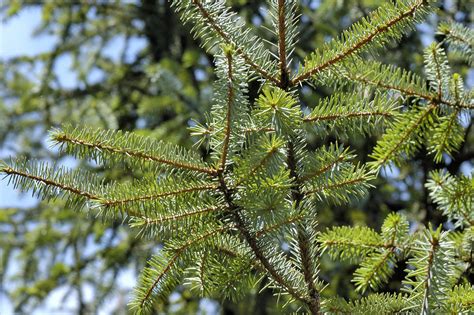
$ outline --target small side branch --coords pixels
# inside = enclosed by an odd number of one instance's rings
[[[258,244],[257,240],[250,232],[246,227],[240,215],[237,211],[232,214],[237,225],[237,229],[239,230],[257,258],[263,266],[269,273],[275,282],[282,286],[292,297],[307,304],[309,303],[308,299],[303,297],[294,289],[287,282],[284,278],[274,267],[267,258],[262,250]]]
[[[159,225],[165,222],[167,222],[172,221],[172,222],[189,218],[195,216],[197,216],[214,212],[219,210],[222,208],[216,207],[210,207],[206,208],[174,215],[159,217],[161,218],[154,218],[140,217],[143,221],[138,224],[134,222],[133,226],[146,225]]]
[[[298,183],[302,183],[310,179],[318,176],[324,173],[332,168],[339,163],[343,161],[346,157],[346,152],[342,152],[338,157],[329,163],[314,171],[298,178]]]
[[[231,130],[232,116],[231,118],[232,111],[232,107],[235,99],[233,83],[233,76],[232,71],[233,73],[232,62],[232,56],[229,51],[226,55],[228,65],[228,69],[227,73],[228,77],[227,88],[228,88],[227,95],[227,107],[225,127],[224,135],[224,139],[221,158],[219,171],[224,171],[228,153],[230,140]]]
[[[233,187],[237,187],[243,183],[248,179],[252,178],[252,177],[260,168],[264,166],[273,155],[277,152],[277,148],[272,148],[257,164],[253,166],[251,170],[243,177],[238,180],[237,183],[235,183]]]
[[[251,249],[257,259],[270,275],[272,279],[288,292],[295,299],[307,304],[309,303],[308,299],[300,295],[285,279],[275,268],[266,256],[264,252],[258,243],[256,236],[250,232],[241,216],[241,211],[240,207],[234,204],[232,192],[228,187],[222,174],[219,174],[220,189],[222,192],[229,212],[232,216],[237,228]]]
[[[298,215],[291,216],[284,220],[275,224],[267,226],[266,227],[259,230],[255,233],[255,237],[258,238],[269,233],[276,230],[281,227],[286,226],[293,223],[296,223],[304,219],[304,215],[300,214],[296,214]]]
[[[432,104],[425,108],[419,118],[410,126],[405,131],[398,140],[388,151],[384,152],[383,156],[381,160],[377,162],[378,166],[385,164],[392,156],[405,142],[410,136],[420,125],[423,121],[430,113],[436,109],[437,105],[436,104]]]
[[[111,199],[102,199],[99,201],[102,206],[108,207],[128,204],[130,203],[143,201],[154,200],[165,197],[174,196],[182,194],[195,192],[202,191],[206,191],[210,190],[217,189],[217,185],[204,185],[200,186],[193,187],[172,191],[163,192],[152,194],[132,197],[124,199],[115,200]]]
[[[474,105],[464,103],[460,101],[454,102],[440,98],[436,96],[419,92],[402,87],[385,83],[381,81],[377,81],[355,75],[345,74],[343,75],[350,80],[361,82],[361,83],[378,87],[388,90],[396,91],[406,96],[410,96],[420,98],[425,100],[431,103],[438,104],[443,104],[455,108],[474,109]]]
[[[435,65],[436,79],[438,85],[437,94],[437,99],[440,100],[442,99],[442,88],[443,83],[441,71],[442,71],[440,65],[438,57],[437,50],[436,49],[432,49],[433,60]]]
[[[306,228],[303,224],[297,224],[297,237],[300,256],[302,264],[302,269],[307,288],[307,293],[309,297],[307,304],[309,309],[312,314],[320,314],[320,296],[318,291],[314,282],[315,278],[313,260],[311,256],[310,243]],[[293,141],[289,141],[287,152],[287,165],[290,172],[290,176],[293,180],[292,198],[295,203],[296,207],[299,207],[304,197],[304,196],[301,190],[299,175],[297,169],[297,159]]]
[[[242,48],[237,45],[225,31],[222,27],[220,27],[216,21],[203,6],[200,0],[192,0],[193,4],[197,7],[203,17],[203,18],[207,20],[209,24],[224,41],[228,44],[230,44],[235,47],[236,52],[242,57],[247,64],[264,78],[278,85],[280,81],[274,77],[264,69],[260,67],[257,63],[255,63],[249,55],[242,50]]]
[[[315,74],[337,63],[347,57],[353,54],[369,43],[378,36],[385,33],[390,32],[391,28],[395,25],[399,23],[408,18],[412,17],[419,8],[424,4],[425,0],[421,0],[416,3],[410,8],[385,24],[379,26],[356,43],[339,54],[323,63],[312,68],[302,73],[290,81],[290,85],[294,86],[306,80]]]
[[[360,112],[348,113],[328,115],[315,116],[315,115],[310,116],[303,118],[304,123],[305,122],[309,122],[328,121],[332,121],[345,118],[349,118],[368,117],[378,116],[386,118],[392,117],[394,115],[390,112],[386,111],[377,111],[369,112],[371,111],[367,111],[365,112]]]
[[[432,270],[434,263],[435,253],[439,248],[438,238],[430,240],[431,245],[429,254],[427,258],[427,264],[425,276],[423,283],[422,304],[422,309],[421,313],[425,314],[429,314],[430,312],[429,298],[430,294],[432,281],[431,282],[432,276]]]
[[[146,302],[150,297],[155,288],[160,282],[166,274],[170,271],[181,256],[188,248],[195,244],[227,230],[231,227],[227,226],[224,226],[219,228],[198,236],[198,237],[191,240],[187,242],[176,250],[174,255],[168,262],[162,271],[157,276],[152,284],[148,289],[143,297],[140,302],[142,308]]]
[[[460,213],[466,221],[467,222],[472,226],[474,226],[474,221],[471,217],[469,213],[465,211],[465,210],[463,207],[459,207],[459,211]],[[437,185],[438,185],[441,190],[447,190],[448,188],[446,187],[444,182],[437,180],[434,177],[433,179]],[[452,200],[456,200],[463,196],[459,195],[461,194],[456,194],[454,199]]]
[[[317,187],[313,189],[306,191],[305,194],[308,195],[322,191],[326,189],[328,190],[335,189],[346,186],[348,186],[363,182],[367,180],[367,178],[365,174],[364,174],[359,177],[354,178],[347,180]]]
[[[120,154],[127,156],[159,163],[167,165],[174,168],[184,169],[208,174],[209,175],[216,175],[216,170],[211,168],[202,167],[188,163],[177,161],[172,160],[162,156],[158,156],[145,152],[141,150],[135,150],[127,148],[117,147],[109,145],[99,141],[95,142],[87,141],[77,138],[63,134],[61,135],[55,136],[54,140],[63,143],[69,143],[82,146],[100,151],[106,151],[111,153]]]
[[[7,168],[0,169],[0,171],[8,175],[18,176],[29,179],[34,181],[48,186],[55,187],[60,189],[74,194],[80,196],[84,197],[90,200],[99,200],[101,197],[91,193],[72,186],[68,185],[49,179],[34,175],[24,172],[16,170],[10,167],[5,167]]]
[[[280,78],[280,82],[279,84],[280,88],[285,89],[288,87],[289,81],[289,73],[287,64],[286,45],[286,36],[285,13],[285,0],[278,0],[278,50],[279,58]]]

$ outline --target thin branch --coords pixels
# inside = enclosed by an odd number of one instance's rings
[[[112,146],[104,144],[100,142],[88,142],[81,139],[73,138],[63,134],[56,137],[55,136],[55,140],[59,142],[67,142],[99,150],[100,151],[107,151],[141,159],[152,161],[168,165],[175,168],[180,168],[207,174],[212,175],[216,175],[217,171],[214,169],[203,167],[198,166],[187,163],[170,160],[162,157],[156,156],[139,151],[117,147]]]
[[[192,0],[192,2],[198,9],[201,13],[204,19],[206,19],[211,27],[219,34],[226,43],[230,44],[235,47],[235,51],[242,57],[247,64],[257,72],[264,78],[278,85],[280,81],[274,77],[252,60],[252,58],[241,49],[231,38],[218,24],[216,21],[203,6],[200,0]]]
[[[368,111],[369,112],[356,112],[350,113],[334,114],[317,116],[317,115],[310,116],[303,118],[304,123],[305,122],[326,121],[330,121],[345,118],[365,117],[378,116],[386,117],[391,117],[394,115],[390,112],[386,111],[376,111],[372,112]]]
[[[343,75],[350,80],[361,82],[365,84],[372,85],[389,90],[396,91],[407,96],[411,96],[420,98],[425,100],[431,103],[438,104],[444,104],[451,107],[455,108],[474,109],[474,105],[462,103],[461,101],[453,102],[428,94],[422,93],[412,90],[398,86],[387,84],[381,81],[376,81],[350,74],[345,73],[341,75]]]
[[[423,288],[422,311],[420,311],[424,314],[428,314],[430,313],[429,306],[429,299],[431,284],[432,270],[431,270],[434,264],[434,257],[436,249],[439,247],[438,239],[432,239],[434,240],[430,241],[431,245],[431,249],[428,256],[427,260],[426,277],[423,282]]]
[[[309,173],[306,175],[298,178],[298,182],[304,182],[310,179],[320,175],[332,168],[335,165],[340,162],[344,160],[345,156],[346,158],[345,152],[342,152],[337,158],[326,165],[313,172]]]
[[[343,52],[330,59],[322,64],[318,65],[311,69],[304,72],[291,80],[290,85],[294,86],[304,81],[313,75],[335,64],[345,58],[354,53],[365,45],[371,42],[375,37],[379,35],[390,31],[392,26],[407,18],[412,17],[416,10],[420,8],[424,4],[425,0],[420,0],[409,9],[401,14],[395,18],[389,21],[385,24],[378,26],[374,31],[370,33],[352,46],[348,48]]]
[[[361,177],[355,178],[348,180],[343,181],[332,184],[324,185],[311,190],[305,192],[306,196],[311,194],[316,193],[325,189],[329,189],[327,190],[339,188],[345,186],[354,184],[365,181],[366,179],[363,174]]]
[[[458,207],[457,209],[468,223],[472,226],[474,226],[474,220],[470,218],[470,214],[465,211],[464,212],[464,207]],[[443,190],[446,189],[444,182],[440,181],[437,181],[436,178],[433,178],[433,179],[438,186]],[[462,196],[462,192],[458,192],[450,199],[457,200]]]
[[[275,132],[275,129],[273,128],[267,127],[269,128],[246,128],[243,130],[245,133],[249,133],[268,132]]]
[[[426,116],[437,107],[435,104],[432,104],[426,108],[424,112],[412,126],[406,130],[396,145],[387,152],[385,153],[384,157],[381,161],[376,164],[380,165],[383,165],[400,146],[405,143],[405,141],[410,135],[419,125]]]
[[[231,228],[228,226],[224,226],[217,229],[213,230],[187,242],[177,249],[174,256],[169,260],[166,266],[160,273],[153,283],[148,289],[145,295],[142,299],[140,303],[142,307],[160,281],[173,266],[178,259],[184,252],[188,248],[196,243],[220,233]]]
[[[233,188],[237,187],[250,178],[255,174],[257,170],[264,166],[271,157],[277,152],[277,148],[272,148],[260,161],[260,162],[253,166],[253,167],[248,174],[238,180],[236,184],[234,184]]]
[[[14,175],[24,177],[46,185],[56,187],[62,190],[70,192],[74,194],[79,195],[91,200],[96,200],[100,199],[100,197],[89,192],[83,191],[76,187],[71,186],[60,183],[49,179],[19,171],[9,167],[4,168],[0,170],[9,175]]]
[[[262,264],[272,277],[274,281],[281,285],[286,291],[296,299],[308,304],[311,302],[308,299],[302,296],[289,284],[287,282],[282,275],[278,272],[267,258],[262,250],[258,244],[256,237],[250,233],[250,232],[245,226],[244,222],[241,217],[239,212],[233,212],[234,220],[236,223],[239,230],[252,250],[256,257]]]
[[[298,222],[304,218],[305,216],[302,214],[298,214],[293,216],[289,217],[282,221],[272,225],[266,227],[259,230],[255,233],[255,237],[258,238],[271,232],[278,229],[279,228],[286,225]]]
[[[220,164],[220,172],[224,171],[228,153],[231,133],[231,119],[232,107],[234,102],[235,94],[234,96],[233,80],[233,76],[232,71],[233,73],[232,62],[232,56],[230,52],[226,54],[228,66],[227,77],[228,75],[227,82],[227,89],[228,87],[227,96],[227,104],[226,121],[224,133],[224,139],[222,152]]]
[[[203,191],[217,189],[217,185],[203,185],[201,186],[193,187],[172,191],[163,192],[159,193],[146,195],[142,196],[137,196],[129,198],[116,200],[107,199],[103,199],[99,200],[100,204],[106,207],[120,205],[126,205],[124,204],[140,201],[155,200],[164,197],[173,196],[185,193],[192,192]]]
[[[286,89],[288,87],[290,74],[289,73],[287,64],[286,47],[286,38],[285,15],[285,0],[278,0],[278,51],[279,59],[280,77],[280,81],[279,85],[282,89]]]
[[[322,244],[322,245],[331,247],[332,245],[333,247],[340,246],[350,246],[362,248],[368,248],[379,249],[381,248],[390,249],[395,247],[395,245],[391,243],[370,243],[368,240],[363,243],[359,243],[349,240],[327,240],[320,243]]]
[[[300,256],[302,264],[301,269],[302,267],[303,274],[307,287],[307,293],[309,297],[307,304],[310,311],[313,315],[320,313],[320,295],[314,282],[315,276],[314,271],[313,260],[311,256],[310,249],[309,239],[306,231],[306,227],[302,224],[297,224],[297,237]],[[292,193],[292,199],[295,203],[295,207],[299,207],[304,197],[301,189],[298,171],[297,170],[297,159],[294,144],[291,140],[288,142],[287,157],[287,165],[293,182]]]
[[[444,34],[446,38],[450,37],[450,38],[460,42],[468,46],[472,49],[473,47],[472,41],[470,42],[464,38],[457,35],[455,35],[455,33],[450,30]]]
[[[441,70],[436,49],[431,49],[432,51],[434,62],[435,64],[436,78],[438,85],[437,95],[437,99],[442,99],[442,77]]]
[[[134,224],[134,226],[145,225],[156,225],[169,221],[175,221],[191,217],[197,215],[209,213],[222,209],[218,207],[209,207],[207,208],[201,209],[189,212],[182,213],[180,214],[161,217],[156,219],[152,219],[147,217],[141,217],[144,221],[143,220],[143,224]]]
[[[267,271],[275,282],[282,286],[286,291],[296,299],[305,303],[310,303],[307,299],[299,294],[290,284],[288,284],[283,275],[278,272],[266,256],[262,249],[259,245],[256,236],[250,232],[241,216],[241,208],[234,203],[232,191],[228,187],[222,174],[219,174],[220,187],[230,213],[234,219],[237,228],[247,243],[258,260]]]

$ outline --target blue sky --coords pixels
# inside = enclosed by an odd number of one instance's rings
[[[31,56],[51,50],[55,43],[55,37],[46,35],[32,37],[32,33],[41,20],[41,9],[36,7],[22,10],[19,15],[12,18],[7,22],[0,25],[0,60],[20,55],[27,55]],[[64,315],[75,314],[74,309],[78,306],[73,294],[64,304],[70,311],[58,308],[66,291],[66,287],[61,287],[48,296],[42,307],[38,308],[32,315],[52,314],[53,310],[55,315]],[[31,207],[38,203],[37,198],[33,198],[27,193],[20,193],[12,187],[7,185],[8,181],[0,180],[0,208],[11,207]],[[69,70],[71,63],[71,59],[67,57],[62,57],[57,60],[56,68],[60,77],[63,87],[73,87],[77,85],[76,74]],[[134,269],[130,268],[119,273],[117,282],[120,288],[127,291],[134,287],[137,276]],[[118,58],[125,41],[116,38],[111,40],[104,53],[113,59]],[[13,314],[13,307],[6,295],[0,289],[0,315],[7,315]],[[114,307],[124,298],[119,294],[107,301],[98,314],[111,314]],[[133,56],[144,47],[146,41],[136,38],[129,43],[127,55]],[[216,314],[218,306],[215,302],[204,299],[200,304],[202,309],[209,314]],[[84,286],[83,291],[86,301],[93,298],[93,291],[90,287]],[[8,152],[0,147],[0,157],[8,156]],[[71,167],[75,164],[70,158],[65,164]],[[89,79],[95,80],[94,75]],[[9,270],[10,274],[16,270]],[[7,287],[2,289],[9,289],[7,281]]]
[[[55,44],[53,36],[41,36],[33,38],[32,33],[41,20],[41,10],[38,8],[30,8],[22,11],[19,15],[12,18],[6,22],[2,21],[0,28],[0,59],[3,59],[20,55],[28,55],[32,56],[50,50]],[[8,181],[0,180],[0,208],[11,207],[31,207],[38,203],[36,199],[31,197],[28,193],[21,194],[12,187],[7,185]],[[61,288],[46,299],[44,306],[37,309],[34,313],[39,315],[50,314],[53,309],[57,309],[61,302],[62,297],[65,292],[66,288]],[[74,86],[76,81],[75,76],[72,72],[68,72],[68,59],[63,59],[58,61],[58,68],[62,69],[60,73],[62,83],[66,86]],[[125,270],[119,277],[118,281],[123,288],[131,288],[135,282],[136,276],[132,270]],[[0,289],[0,314],[5,315],[13,314],[12,304]],[[118,299],[111,299],[100,312],[102,314],[107,314],[111,313],[111,308],[117,304]],[[77,304],[73,296],[66,301],[68,309],[73,309]],[[84,288],[84,296],[92,298],[93,291],[89,288]],[[59,315],[64,315],[73,314],[76,312],[61,311],[53,313]],[[9,153],[0,148],[0,156],[4,157]],[[138,44],[137,49],[140,48]]]
[[[56,37],[49,35],[41,35],[33,37],[32,34],[41,21],[41,9],[38,7],[30,7],[20,11],[18,15],[11,18],[6,22],[2,21],[0,28],[0,59],[4,59],[22,55],[34,56],[51,50],[56,43]],[[14,189],[4,181],[0,181],[0,207],[32,207],[37,201],[27,194],[23,194]],[[54,67],[56,72],[60,77],[62,86],[66,88],[76,87],[78,85],[77,74],[70,70],[72,63],[72,57],[66,55],[58,58]],[[111,40],[102,53],[117,61],[124,44],[123,38],[116,37]],[[129,44],[127,52],[127,56],[133,56],[144,47],[146,42],[142,39],[138,38],[134,38]],[[97,71],[92,73],[88,78],[90,82],[99,79],[101,74]],[[4,149],[0,148],[0,158],[8,157],[8,153]]]
[[[23,11],[19,16],[13,18],[6,23],[2,20],[0,27],[0,59],[21,55],[33,55],[44,52],[51,48],[54,44],[53,37],[42,36],[33,40],[31,36],[34,26],[38,24],[41,19],[40,10],[32,8]],[[29,207],[33,206],[38,202],[27,194],[22,194],[15,190],[10,186],[8,186],[6,181],[0,179],[0,207]],[[5,157],[5,152],[0,149],[0,157]]]

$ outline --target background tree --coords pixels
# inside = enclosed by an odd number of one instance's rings
[[[35,149],[34,156],[47,159],[56,158],[57,152],[46,151],[41,144],[44,130],[63,122],[67,116],[72,123],[87,120],[88,124],[127,130],[139,128],[142,134],[160,138],[187,146],[192,145],[183,131],[192,117],[201,122],[203,113],[209,109],[213,59],[201,51],[178,22],[168,5],[145,1],[135,4],[119,2],[97,4],[42,4],[44,20],[43,30],[54,29],[61,40],[51,53],[29,58],[15,58],[4,63],[5,104],[2,109],[5,113],[7,125],[2,135],[6,145],[22,141],[22,148]],[[91,283],[100,293],[95,304],[80,303],[79,312],[96,309],[113,287],[114,275],[133,260],[140,267],[153,250],[153,244],[135,240],[135,236],[118,224],[112,226],[87,219],[78,223],[77,215],[72,213],[59,200],[54,207],[42,205],[28,211],[6,210],[3,226],[10,236],[4,240],[4,262],[8,260],[10,250],[20,248],[26,262],[22,271],[22,282],[17,292],[18,307],[26,309],[42,299],[54,288],[68,282],[80,298],[83,283]],[[453,174],[463,167],[469,169],[469,164],[462,163],[472,158],[471,140],[466,143],[452,161],[446,160],[435,166],[423,151],[411,162],[399,169],[401,185],[385,185],[379,182],[380,191],[372,191],[368,200],[351,206],[351,212],[344,207],[322,209],[323,225],[363,223],[367,222],[374,227],[379,226],[385,216],[379,213],[405,209],[409,218],[427,222],[440,223],[441,217],[431,218],[433,206],[428,198],[428,191],[422,188],[430,170],[447,164]],[[343,1],[335,7],[333,1],[325,1],[318,6],[313,2],[303,2],[301,8],[303,26],[299,49],[294,53],[295,64],[304,56],[379,4],[372,1],[356,3]],[[413,32],[382,58],[390,63],[400,62],[403,67],[421,71],[420,40],[419,33]],[[117,59],[107,56],[103,48],[108,41],[121,36],[131,42],[137,37],[146,38],[147,47],[133,56],[127,55],[127,45]],[[74,70],[78,72],[78,86],[72,89],[61,88],[61,79],[53,71],[56,60],[64,55],[70,55],[77,59]],[[264,4],[242,2],[236,8],[251,23],[272,27],[264,10],[258,8]],[[341,265],[332,278],[330,290],[336,290],[343,296],[353,295],[349,277],[341,276],[352,267]],[[455,18],[463,22],[469,22],[467,2],[443,6],[446,16],[440,15],[445,19]],[[349,139],[348,143],[357,150],[357,156],[363,161],[374,144],[374,139]],[[305,86],[302,91],[302,99],[313,105],[318,99],[329,94],[330,90],[309,88]],[[86,266],[92,266],[98,257],[104,257],[98,264],[113,275],[99,279],[86,276]],[[106,242],[99,255],[82,256],[88,245],[89,234],[95,236],[98,243]],[[88,166],[97,172],[105,172],[108,181],[137,175],[116,171],[106,171],[93,165]],[[36,268],[41,252],[52,253],[50,267]],[[34,79],[24,73],[25,65],[42,68],[40,80]],[[67,251],[75,252],[71,265],[60,262]],[[25,3],[17,8],[14,2],[6,9],[10,15],[30,4]],[[454,64],[458,72],[463,73],[469,68],[460,61]],[[255,83],[249,87],[251,96],[256,97],[259,86]],[[66,228],[74,231],[66,242],[61,231]],[[434,17],[432,26],[426,25],[428,37],[437,21]],[[315,147],[320,146],[323,140],[315,138],[311,144]],[[93,71],[101,73],[100,79],[94,83]],[[243,304],[226,308],[243,311]],[[167,29],[167,36],[160,36],[159,29]],[[272,40],[271,34],[262,30],[261,34]],[[393,184],[394,176],[386,176],[386,181]],[[52,217],[64,217],[59,225]],[[90,275],[98,274],[97,269],[90,268]],[[36,222],[36,229],[30,230],[31,222]],[[195,303],[187,303],[185,307],[195,307]],[[264,302],[254,307],[261,307],[264,313]],[[31,134],[38,136],[31,140]]]

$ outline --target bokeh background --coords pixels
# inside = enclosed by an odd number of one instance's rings
[[[108,180],[127,179],[130,175],[116,169],[108,169],[59,154],[47,141],[47,131],[64,123],[126,130],[191,147],[196,142],[186,130],[192,120],[201,121],[211,105],[213,73],[213,58],[204,52],[190,34],[190,26],[182,26],[167,0],[99,0],[70,1],[66,0],[36,1],[4,0],[0,5],[0,159],[18,156],[50,161],[73,168],[79,165],[100,173]],[[104,222],[90,213],[77,212],[61,200],[44,202],[27,194],[20,194],[4,180],[0,181],[0,314],[128,314],[126,305],[137,275],[149,256],[161,246],[152,240],[142,240],[122,222]],[[453,159],[447,157],[436,165],[424,150],[402,167],[384,170],[366,199],[343,206],[320,208],[321,227],[345,224],[368,225],[377,229],[390,211],[401,211],[414,222],[439,224],[442,220],[436,212],[424,186],[429,170],[446,167],[451,173],[471,174],[474,149],[472,118],[466,122],[468,140]],[[300,28],[299,45],[293,56],[292,66],[296,67],[306,54],[333,37],[383,2],[379,0],[302,0],[300,4]],[[374,52],[374,58],[423,74],[423,47],[442,39],[436,33],[437,23],[447,20],[456,21],[472,27],[473,15],[472,0],[439,0],[439,12],[380,55]],[[203,299],[179,286],[157,313],[178,314],[276,314],[275,300],[266,289],[257,297],[258,288],[239,302]],[[271,34],[264,28],[270,27],[265,1],[230,0],[227,1],[258,34],[272,42]],[[357,297],[350,280],[353,266],[322,260],[322,278],[331,282],[325,294],[337,293],[346,297]],[[355,149],[361,161],[366,161],[376,137],[349,137],[343,141]],[[310,107],[333,91],[326,88],[303,86],[300,96],[303,104]],[[466,79],[466,85],[473,87],[474,71],[454,56],[450,56],[452,68]],[[397,290],[403,274],[398,272],[384,291]],[[251,82],[249,94],[252,100],[258,94],[260,82]],[[310,145],[323,145],[329,139],[315,138]]]

